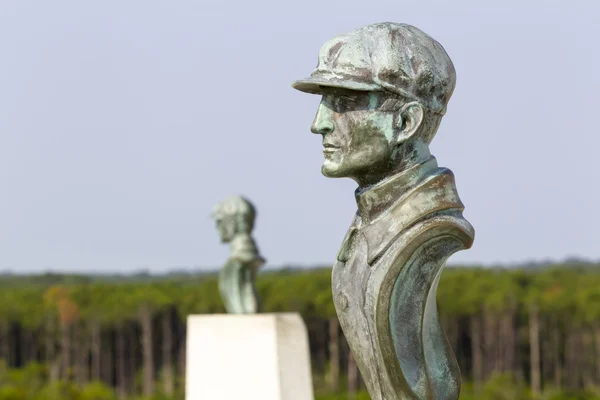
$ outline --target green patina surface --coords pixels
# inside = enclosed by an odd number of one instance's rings
[[[255,285],[257,271],[266,262],[259,254],[256,244],[251,235],[254,225],[256,214],[254,206],[246,199],[240,196],[233,196],[214,206],[213,214],[222,242],[230,244],[231,253],[229,258],[219,273],[219,292],[229,314],[252,314],[260,311],[260,301],[257,294]]]
[[[429,144],[435,135],[455,86],[456,77],[452,61],[439,43],[415,27],[405,24],[382,23],[370,25],[331,39],[321,48],[317,67],[310,77],[293,83],[293,87],[304,92],[323,95],[310,131],[322,137],[324,160],[321,172],[328,177],[346,177],[357,181],[356,199],[358,211],[344,240],[332,272],[332,292],[337,315],[372,400],[436,399],[457,400],[460,392],[460,371],[439,321],[435,296],[438,283],[446,259],[455,252],[471,247],[474,236],[474,228],[461,216],[464,207],[458,196],[453,173],[445,168],[440,168],[429,150]]]

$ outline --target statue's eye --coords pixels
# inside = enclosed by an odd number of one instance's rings
[[[337,109],[342,110],[346,110],[355,108],[357,106],[358,98],[355,96],[341,95],[336,98],[335,104]]]
[[[351,110],[356,109],[361,102],[359,96],[350,94],[335,92],[324,96],[323,100],[325,105],[327,105],[332,109],[338,112],[343,112]]]

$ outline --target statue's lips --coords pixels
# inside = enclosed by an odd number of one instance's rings
[[[323,152],[325,155],[334,153],[336,151],[340,149],[340,147],[338,146],[333,145],[333,144],[326,143],[324,144],[323,145]]]

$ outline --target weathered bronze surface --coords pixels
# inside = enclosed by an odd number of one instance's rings
[[[223,243],[230,243],[231,253],[230,257],[222,268],[219,275],[219,288],[221,297],[229,314],[248,314],[260,312],[260,302],[256,290],[255,282],[257,270],[266,262],[259,254],[256,244],[251,235],[254,225],[256,214],[254,206],[245,198],[238,196],[234,196],[223,201],[215,206],[212,214]]]
[[[378,23],[332,38],[321,48],[317,67],[310,77],[293,83],[293,87],[301,91],[323,95],[311,131],[322,136],[324,159],[322,173],[329,177],[350,177],[359,184],[355,194],[358,210],[337,256],[332,275],[333,298],[339,320],[361,372],[372,400],[437,399],[458,400],[460,389],[460,371],[439,321],[436,303],[436,291],[444,263],[450,255],[472,245],[475,230],[462,216],[463,205],[457,194],[453,172],[439,167],[429,148],[455,86],[455,69],[447,53],[437,41],[413,26],[394,23]]]

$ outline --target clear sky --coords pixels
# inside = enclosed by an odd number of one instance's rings
[[[308,75],[316,65],[318,49],[328,38],[374,22],[392,21],[413,24],[440,41],[455,63],[458,78],[455,92],[431,149],[441,165],[454,170],[466,216],[476,228],[475,246],[450,258],[452,263],[512,263],[536,259],[561,259],[571,256],[600,260],[599,178],[598,163],[600,100],[600,3],[596,1],[509,0],[369,1],[278,0],[230,1],[153,0],[53,1],[3,0],[0,9],[0,270],[33,271],[131,272],[142,269],[158,272],[178,267],[213,268],[223,263],[229,250],[219,242],[209,213],[214,203],[231,194],[245,194],[258,208],[256,239],[270,266],[328,264],[333,260],[356,208],[353,180],[327,179],[320,174],[322,159],[320,138],[308,131],[320,98],[292,90],[291,81]]]

